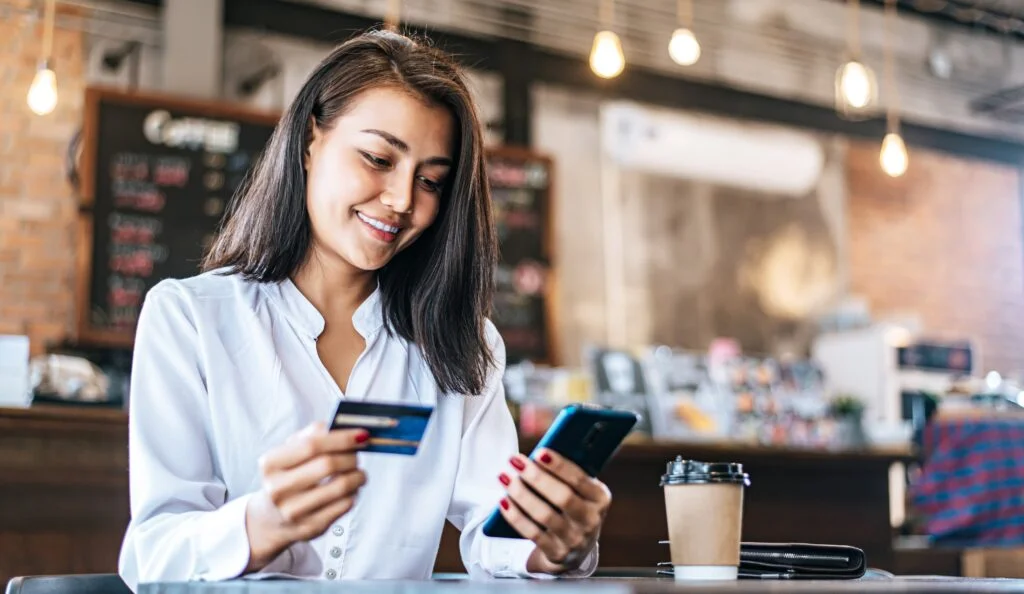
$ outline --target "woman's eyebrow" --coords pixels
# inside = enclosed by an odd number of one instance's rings
[[[390,145],[400,152],[405,153],[409,153],[409,147],[407,143],[401,139],[388,132],[376,129],[365,129],[361,132],[376,135],[385,140]],[[423,164],[434,165],[439,165],[452,166],[452,161],[450,158],[441,156],[435,156],[425,160]]]

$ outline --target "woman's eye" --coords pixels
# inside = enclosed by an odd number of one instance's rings
[[[434,181],[428,178],[424,177],[419,177],[420,182],[427,191],[434,193],[440,193],[444,183]]]
[[[381,158],[369,153],[361,151],[363,158],[373,166],[380,169],[385,169],[390,168],[391,164],[387,159]]]

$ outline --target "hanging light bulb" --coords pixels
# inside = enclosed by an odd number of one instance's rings
[[[614,78],[623,72],[625,64],[625,59],[620,40],[617,34],[609,30],[599,31],[595,36],[590,57],[590,66],[594,73],[603,78]]]
[[[909,164],[909,156],[904,142],[902,138],[898,133],[891,132],[886,134],[881,147],[880,156],[880,164],[884,172],[891,177],[900,177],[907,171]]]
[[[701,46],[692,30],[693,14],[692,0],[677,0],[677,15],[678,27],[673,33],[669,43],[668,50],[671,59],[678,64],[684,66],[690,66],[696,63],[701,55]]]
[[[52,51],[56,0],[47,0],[45,7],[43,41],[43,57],[27,95],[27,103],[30,109],[37,115],[45,115],[50,113],[56,108],[58,97],[56,76],[50,62]]]
[[[58,102],[58,96],[55,72],[44,62],[39,68],[30,87],[27,97],[27,103],[30,109],[37,115],[47,115],[55,109]]]
[[[386,28],[393,31],[397,31],[401,20],[402,2],[401,0],[389,0],[387,6],[384,22]]]
[[[909,164],[909,157],[905,143],[900,134],[900,129],[898,111],[898,89],[896,84],[895,61],[892,52],[892,39],[893,35],[890,29],[894,23],[896,7],[893,0],[885,0],[884,28],[885,44],[884,48],[886,89],[890,97],[887,114],[887,133],[882,142],[879,159],[882,170],[891,177],[900,177],[907,171]]]
[[[595,35],[589,60],[590,66],[593,72],[600,77],[608,79],[613,78],[621,74],[625,66],[625,58],[619,36],[611,29],[614,18],[614,0],[602,0],[599,9],[599,20],[601,24],[601,30]]]
[[[671,37],[668,49],[671,59],[679,65],[690,66],[696,63],[699,59],[701,55],[701,47],[693,32],[689,29],[685,28],[677,28]]]
[[[613,78],[619,75],[624,70],[625,60],[620,40],[617,34],[609,30],[599,31],[595,36],[590,57],[590,66],[594,73],[603,78]]]
[[[837,101],[842,105],[853,110],[863,110],[873,105],[877,99],[877,86],[874,73],[870,68],[861,62],[854,60],[850,60],[841,66],[837,72]]]
[[[848,0],[847,29],[847,44],[848,60],[837,69],[835,76],[834,102],[836,110],[841,116],[853,119],[866,118],[877,102],[878,94],[878,87],[875,74],[859,57],[861,53],[859,29],[859,0]]]

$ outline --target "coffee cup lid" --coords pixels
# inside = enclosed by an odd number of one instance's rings
[[[743,466],[739,463],[722,463],[704,462],[693,460],[686,460],[678,455],[675,460],[668,462],[665,475],[661,477],[661,486],[671,485],[719,483],[750,485],[749,475],[743,471]]]

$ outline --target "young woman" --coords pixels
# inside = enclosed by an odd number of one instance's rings
[[[496,252],[483,157],[481,125],[460,70],[446,54],[394,33],[373,31],[342,44],[315,69],[280,122],[263,155],[232,206],[200,276],[161,282],[148,293],[137,330],[130,402],[130,480],[132,516],[120,555],[120,574],[132,589],[141,582],[227,579],[250,575],[284,574],[327,579],[430,578],[445,520],[461,529],[460,552],[471,577],[587,576],[597,566],[597,539],[611,498],[606,487],[551,451],[534,462],[517,452],[517,436],[503,393],[504,346],[487,317]],[[368,436],[359,430],[327,430],[325,424],[340,399],[429,404],[436,408],[416,456],[360,452]],[[496,505],[526,540],[488,538],[481,533],[481,523]]]

